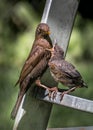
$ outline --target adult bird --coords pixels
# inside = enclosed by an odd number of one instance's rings
[[[51,57],[48,63],[51,74],[57,83],[58,82],[59,82],[68,87],[69,89],[63,92],[62,92],[61,96],[62,95],[60,100],[62,100],[63,96],[63,95],[75,90],[76,88],[87,87],[87,86],[83,80],[81,75],[75,67],[75,66],[70,63],[64,59],[64,53],[63,49],[59,46],[57,45],[59,44],[54,44],[53,48],[51,49],[46,49],[51,52]],[[58,89],[57,87],[53,87],[52,89],[54,92],[54,93],[59,90]],[[46,86],[46,90],[47,88],[50,92],[52,90]],[[41,86],[45,86],[44,85],[40,83]]]
[[[41,23],[37,26],[35,34],[35,38],[32,49],[31,50],[29,55],[24,64],[22,69],[18,80],[16,84],[17,86],[19,83],[20,89],[18,95],[17,100],[12,112],[11,113],[11,118],[14,119],[15,119],[17,113],[22,100],[24,95],[27,91],[31,85],[28,84],[31,84],[37,80],[39,76],[40,77],[41,77],[43,73],[44,73],[48,66],[48,62],[51,55],[50,54],[46,49],[48,49],[52,48],[52,44],[51,40],[49,36],[50,30],[48,25],[44,23]]]

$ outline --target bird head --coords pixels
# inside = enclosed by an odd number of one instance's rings
[[[55,55],[62,56],[63,57],[64,56],[64,52],[62,48],[56,43],[55,42],[54,47],[53,45]]]
[[[49,36],[50,32],[49,26],[48,25],[44,23],[40,23],[37,28],[36,31],[36,38],[43,38],[41,37],[47,38],[45,37]]]
[[[63,59],[64,57],[64,52],[62,48],[56,43],[55,43],[51,49],[45,49],[51,52],[51,58],[54,59]]]

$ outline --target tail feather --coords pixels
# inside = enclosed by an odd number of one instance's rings
[[[88,88],[88,86],[82,79],[82,85],[80,86]]]
[[[23,98],[24,94],[20,94],[19,92],[18,97],[16,103],[11,113],[11,118],[14,120],[16,116],[18,111]]]

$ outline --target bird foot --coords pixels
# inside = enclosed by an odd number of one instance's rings
[[[41,83],[39,79],[37,79],[35,83],[36,83],[36,85],[45,89],[48,90],[49,98],[50,100],[52,96],[53,101],[54,99],[55,98],[58,91],[58,89],[59,88],[55,87],[50,88],[42,84]]]
[[[49,98],[51,99],[52,97],[53,101],[56,97],[58,90],[58,88],[56,87],[51,87],[53,88],[48,88],[49,92]]]
[[[64,95],[69,93],[67,92],[69,91],[65,91],[61,93],[60,96],[61,96],[60,101],[62,101]]]
[[[60,101],[62,101],[64,95],[67,94],[68,94],[76,89],[78,87],[74,87],[70,89],[61,93],[60,95],[61,95]]]

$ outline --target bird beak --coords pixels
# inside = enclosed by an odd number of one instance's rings
[[[47,31],[46,34],[50,35],[52,33],[49,31]]]
[[[51,49],[46,48],[46,50],[51,52],[53,50]]]
[[[51,49],[46,48],[46,50],[51,52],[52,54],[54,51],[55,43]]]
[[[54,50],[54,48],[48,49],[47,47],[46,50],[51,52],[51,54]]]

